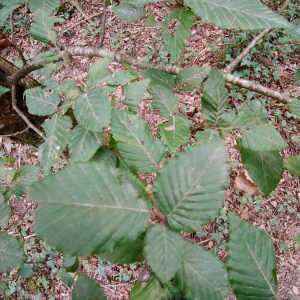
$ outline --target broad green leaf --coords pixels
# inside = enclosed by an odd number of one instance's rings
[[[108,261],[111,263],[116,264],[116,263],[121,264],[131,264],[136,262],[140,262],[144,260],[143,256],[144,244],[144,237],[142,236],[132,242],[117,246],[111,251],[99,254],[99,257]]]
[[[247,170],[250,176],[253,181],[264,193],[267,198],[272,191],[276,188],[283,175],[283,160],[278,151],[254,151],[247,149],[241,148],[240,150],[243,164]]]
[[[125,86],[123,90],[126,101],[123,103],[127,105],[129,110],[136,113],[138,111],[139,105],[145,94],[150,81],[151,80],[147,79],[145,80],[139,81],[131,83]]]
[[[121,156],[129,167],[138,172],[145,173],[149,173],[157,171],[160,162],[164,154],[164,147],[161,141],[153,136],[150,132],[147,124],[137,116],[125,110],[113,109],[112,116],[111,125],[113,137],[117,142],[117,147]]]
[[[131,81],[132,77],[129,70],[122,70],[115,72],[111,77],[106,80],[107,85],[113,85],[111,86],[117,85],[115,86],[121,85],[125,85],[129,83]]]
[[[162,139],[171,150],[172,152],[176,152],[179,146],[180,146],[187,143],[190,135],[190,128],[192,125],[191,123],[186,117],[182,116],[172,116],[168,122],[159,125],[161,132]]]
[[[271,237],[259,228],[253,226],[237,217],[233,212],[229,212],[230,222],[230,236],[228,244],[228,251],[227,266],[230,285],[238,299],[248,300],[259,299],[265,299],[276,300],[277,290],[276,265],[276,260],[274,248]]]
[[[155,17],[155,13],[151,11],[145,20],[144,25],[147,28],[151,28],[156,27]]]
[[[295,235],[293,239],[294,242],[300,246],[300,233],[296,235]]]
[[[24,165],[19,168],[15,171],[13,179],[8,192],[8,197],[12,196],[13,195],[20,196],[26,193],[33,182],[37,181],[39,175],[40,169],[38,166],[30,165]]]
[[[67,287],[71,288],[73,284],[73,277],[64,269],[60,269],[57,274],[57,277],[61,279],[61,280]]]
[[[199,88],[204,79],[208,76],[211,70],[211,68],[209,67],[187,67],[182,69],[181,69],[178,75],[179,83],[184,82],[189,85],[195,88]]]
[[[112,10],[115,14],[123,20],[127,22],[135,22],[141,19],[145,16],[146,12],[146,10],[142,7],[144,6],[138,6],[124,2],[118,5],[113,7]]]
[[[255,151],[271,151],[282,150],[286,148],[286,143],[277,130],[272,126],[268,124],[263,124],[254,126],[244,133],[242,138],[237,139],[238,147]]]
[[[1,272],[13,269],[19,266],[20,266],[24,259],[23,244],[23,243],[20,238],[12,236],[6,233],[2,232],[0,232],[0,272]]]
[[[153,84],[150,88],[150,93],[153,97],[154,98],[151,104],[151,105],[153,109],[157,109],[159,110],[159,114],[163,117],[168,117],[178,110],[178,101],[173,90],[169,89],[162,85],[157,84]]]
[[[73,289],[72,294],[72,300],[107,300],[106,296],[99,283],[98,283],[92,279],[85,273],[84,273],[79,276],[77,281]]]
[[[196,230],[209,222],[218,215],[223,202],[228,183],[229,169],[227,153],[223,142],[216,142],[203,145],[199,145],[187,148],[178,154],[175,158],[168,161],[159,172],[154,185],[154,191],[155,197],[161,212],[167,216],[169,226],[176,230],[191,231]]]
[[[111,63],[112,59],[108,57],[104,57],[106,58],[101,58],[96,61],[90,68],[88,73],[88,77],[87,82],[90,87],[94,87],[98,84],[105,82],[105,80],[109,78],[111,75],[107,69],[107,66]]]
[[[190,27],[193,25],[195,17],[193,12],[189,11],[184,8],[176,8],[165,20],[162,29],[162,33],[164,38],[164,42],[171,55],[172,59],[174,60],[175,64],[178,64],[180,56],[185,47],[187,41],[190,37],[191,31]],[[178,24],[176,29],[173,29],[170,34],[168,26],[169,27],[174,20],[178,20]]]
[[[22,278],[27,279],[32,277],[37,273],[32,270],[32,266],[28,264],[24,264],[26,265],[21,266],[19,270],[19,273]]]
[[[144,282],[138,281],[133,288],[131,293],[130,300],[139,300],[143,299],[152,300],[156,300],[161,299],[162,295],[162,290],[161,286],[159,282],[156,278],[152,276],[148,281],[149,282]]]
[[[31,200],[40,202],[38,210],[35,214],[35,231],[43,238],[47,244],[61,252],[74,256],[88,256],[112,250],[117,245],[134,241],[142,234],[149,222],[150,212],[148,208],[148,200],[141,182],[133,176],[103,162],[89,162],[72,164],[55,174],[48,176],[44,179],[32,185],[29,194]]]
[[[160,84],[158,85],[162,85],[170,89],[175,89],[176,85],[175,78],[173,75],[166,73],[158,69],[153,69],[149,68],[142,71],[142,75],[146,78],[150,79],[150,86]]]
[[[7,226],[10,216],[10,207],[7,201],[6,202],[4,197],[0,192],[0,228],[3,229]]]
[[[114,152],[105,147],[100,147],[93,157],[92,157],[90,161],[93,162],[99,162],[97,163],[103,162],[116,167],[117,165],[117,158],[114,153]]]
[[[29,3],[29,7],[32,13],[33,11],[33,14],[36,10],[41,9],[47,14],[49,15],[56,11],[60,6],[60,0],[30,0]]]
[[[291,35],[291,41],[296,41],[297,43],[300,39],[300,23],[299,21],[295,21],[297,22],[291,23],[292,27],[285,30],[288,34],[290,37]]]
[[[296,177],[300,177],[300,155],[296,156],[293,156],[289,157],[287,161],[284,165],[284,169],[285,167],[289,172],[290,173]]]
[[[185,297],[189,299],[222,300],[228,296],[229,292],[226,270],[224,265],[213,253],[194,243],[185,241],[185,253],[183,262],[175,277],[175,282],[178,289],[182,291]]]
[[[167,228],[160,224],[155,224],[148,229],[146,234],[145,243],[145,254],[147,261],[152,269],[156,275],[162,282],[166,282],[173,278],[175,274],[179,268],[183,260],[184,252],[184,240],[181,234],[172,230]]]
[[[74,114],[76,118],[80,125],[89,130],[97,132],[101,132],[103,128],[105,128],[110,124],[111,106],[110,101],[107,95],[104,90],[98,87],[90,89],[85,93],[79,96],[75,101],[74,110]]]
[[[57,33],[51,29],[55,23],[60,23],[64,22],[64,19],[55,17],[50,17],[43,9],[39,9],[34,13],[33,24],[29,31],[34,39],[43,42],[47,44],[55,42],[57,38]]]
[[[2,27],[7,20],[8,18],[13,12],[16,9],[26,2],[28,1],[26,0],[8,0],[10,1],[4,0],[0,0],[0,8],[1,6],[0,13],[0,27]]]
[[[62,263],[62,267],[66,269],[67,272],[71,272],[72,273],[76,272],[79,266],[79,261],[77,257],[71,256],[64,256]]]
[[[204,131],[200,131],[196,133],[195,137],[196,141],[196,144],[204,144],[213,142],[217,142],[224,141],[223,137],[221,135],[217,130],[209,128],[205,128]]]
[[[296,118],[300,119],[300,100],[296,100],[289,102],[287,105],[287,106],[291,111]]]
[[[49,172],[51,167],[53,166],[67,145],[69,138],[70,133],[70,129],[72,125],[72,121],[70,117],[66,116],[62,116],[55,114],[52,118],[45,121],[42,126],[46,133],[46,140],[38,149],[38,155],[42,166],[43,166],[45,174]]]
[[[300,83],[300,67],[296,72],[294,80],[294,85],[299,85]]]
[[[2,86],[0,84],[0,96],[1,96],[10,91],[10,89]]]
[[[73,80],[67,79],[58,86],[57,90],[61,92],[63,94],[69,99],[73,100],[77,98],[80,94],[80,93]]]
[[[58,105],[60,101],[59,94],[56,92],[52,92],[45,90],[44,90],[40,87],[36,87],[31,89],[26,90],[25,94],[26,98],[26,104],[28,108],[30,114],[41,116],[49,116],[53,114],[57,111],[57,105]]]
[[[98,140],[101,141],[102,137],[96,133],[93,132],[85,129],[82,126],[78,125],[73,130],[70,137],[69,148],[71,158],[73,162],[84,162],[89,160],[95,153],[99,147]]]
[[[239,0],[184,0],[185,4],[191,7],[198,16],[206,21],[211,22],[224,29],[233,29],[237,28],[246,30],[248,29],[255,30],[271,28],[290,28],[291,26],[284,18],[270,10],[265,6],[261,4],[260,0],[243,1]]]
[[[228,103],[228,95],[227,91],[225,87],[225,80],[223,76],[215,69],[211,69],[209,78],[205,84],[204,89],[202,96],[202,107],[203,117],[206,122],[211,125],[217,125],[222,126],[227,125],[227,121],[226,106]]]

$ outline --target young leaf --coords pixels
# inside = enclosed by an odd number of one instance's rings
[[[183,8],[176,8],[170,15],[170,16],[165,19],[162,29],[162,33],[164,38],[164,42],[168,49],[175,64],[178,64],[180,56],[186,45],[186,41],[190,38],[191,32],[190,28],[194,22],[194,13]],[[168,27],[174,20],[178,20],[179,23],[177,27],[175,32],[172,34],[168,32]]]
[[[166,73],[158,69],[153,69],[149,68],[142,71],[142,75],[146,78],[150,79],[150,86],[155,85],[157,84],[162,85],[172,90],[175,89],[176,85],[175,78],[173,75]]]
[[[41,116],[49,116],[53,114],[57,111],[57,105],[58,105],[60,101],[59,94],[56,92],[50,92],[46,90],[44,90],[40,87],[34,87],[36,88],[29,89],[25,91],[26,100],[26,104],[28,108],[30,114]]]
[[[147,261],[152,269],[156,275],[162,282],[166,282],[173,278],[176,272],[180,266],[183,260],[184,252],[184,240],[181,234],[172,230],[167,228],[160,224],[155,224],[148,229],[145,240],[145,254]]]
[[[70,129],[72,125],[72,121],[70,117],[66,116],[62,116],[55,114],[52,118],[45,121],[42,126],[46,133],[46,142],[39,146],[38,153],[40,161],[44,169],[45,174],[47,174],[53,165],[59,157],[67,145],[69,139]]]
[[[183,262],[175,277],[175,282],[178,289],[182,291],[185,297],[189,299],[221,300],[223,300],[228,296],[229,292],[226,270],[224,264],[211,252],[194,243],[185,241],[184,256]]]
[[[289,157],[287,161],[284,165],[284,169],[285,167],[289,172],[290,173],[296,177],[300,177],[300,157],[299,155],[297,156],[293,156]]]
[[[181,69],[178,75],[178,79],[180,83],[184,82],[189,85],[195,88],[199,88],[200,85],[203,81],[209,74],[211,70],[211,68],[209,67],[187,67],[182,69]]]
[[[215,24],[219,27],[225,29],[233,29],[237,28],[247,30],[247,29],[256,30],[270,28],[290,28],[291,26],[283,17],[273,12],[265,6],[261,4],[260,0],[243,1],[237,0],[184,0],[185,4],[191,7],[197,15],[207,21]]]
[[[73,289],[72,294],[72,300],[107,300],[107,299],[104,292],[100,286],[101,285],[89,277],[86,273],[82,273],[79,277]]]
[[[250,176],[253,181],[264,193],[267,198],[272,191],[276,188],[283,175],[283,159],[278,151],[253,151],[248,149],[240,148],[242,162],[247,170]]]
[[[86,90],[87,92],[79,96],[75,101],[74,110],[74,114],[76,118],[80,125],[89,130],[97,132],[101,132],[103,128],[105,128],[110,124],[111,106],[110,101],[107,95],[104,90],[98,87]]]
[[[7,271],[15,268],[19,266],[20,266],[24,259],[23,244],[23,243],[20,238],[12,236],[6,233],[2,232],[0,232],[0,272]]]
[[[217,142],[224,141],[222,136],[221,135],[217,130],[209,128],[205,128],[204,131],[200,131],[195,134],[196,144],[204,144],[213,142]]]
[[[60,7],[60,0],[30,0],[29,3],[29,7],[31,11],[31,12],[35,13],[36,10],[41,9],[48,15],[52,14],[54,11]]]
[[[70,155],[72,159],[72,161],[77,162],[84,162],[89,160],[95,153],[99,147],[97,137],[96,135],[98,135],[98,139],[101,140],[102,138],[100,135],[91,131],[84,129],[82,126],[78,125],[73,130],[70,137],[69,147]]]
[[[156,300],[161,299],[162,295],[162,290],[161,286],[159,282],[156,278],[152,276],[148,281],[149,282],[144,282],[138,281],[133,288],[131,295],[130,300],[139,300],[143,299],[152,300]]]
[[[144,244],[144,236],[140,237],[136,240],[132,242],[117,246],[111,251],[105,252],[106,253],[101,253],[97,256],[108,261],[111,263],[116,264],[116,263],[121,264],[131,264],[136,262],[140,262],[144,260],[143,256]]]
[[[29,31],[34,39],[38,40],[47,44],[55,42],[57,38],[57,36],[56,32],[52,30],[53,25],[56,23],[60,23],[64,22],[64,19],[55,17],[50,17],[43,9],[39,9],[35,12],[33,20],[34,22]]]
[[[145,94],[150,81],[150,79],[146,79],[141,81],[130,83],[124,87],[123,92],[124,90],[125,99],[127,100],[123,103],[127,105],[129,110],[135,113],[138,111],[139,105]]]
[[[153,109],[157,109],[159,110],[159,114],[163,117],[168,117],[178,110],[178,101],[173,90],[169,89],[162,85],[157,84],[153,84],[150,88],[150,94],[153,96],[154,100],[153,100],[151,105]]]
[[[254,126],[244,133],[242,138],[237,140],[238,146],[241,148],[248,149],[254,151],[271,151],[282,150],[286,148],[286,143],[277,130],[272,126],[268,124],[263,124]]]
[[[223,76],[215,69],[211,69],[209,78],[205,84],[204,89],[202,96],[202,105],[203,117],[208,124],[213,125],[226,126],[228,122],[227,118],[226,107],[228,102],[228,98],[227,91],[225,87],[225,80]]]
[[[186,117],[182,116],[174,116],[170,118],[169,122],[158,125],[161,131],[161,135],[163,140],[171,150],[172,152],[176,152],[177,148],[187,142],[190,135],[190,128],[192,125],[188,119]]]
[[[94,87],[98,84],[105,82],[105,80],[109,78],[111,75],[107,69],[107,65],[111,63],[112,59],[108,57],[104,58],[102,58],[97,60],[90,68],[88,73],[88,77],[87,82],[89,86],[90,87]]]
[[[11,0],[9,1],[3,0],[1,1],[0,2],[1,7],[0,12],[0,27],[2,27],[7,20],[8,18],[13,12],[16,9],[26,2],[28,1],[26,0]]]
[[[3,229],[7,226],[10,216],[10,207],[7,201],[6,202],[4,197],[0,192],[0,228]]]
[[[29,196],[31,200],[40,202],[39,208],[35,215],[35,226],[37,234],[41,236],[49,246],[73,256],[87,256],[112,250],[117,245],[131,242],[141,235],[149,222],[150,212],[148,208],[148,200],[141,183],[131,175],[117,169],[103,162],[89,162],[85,163],[72,164],[55,174],[47,177],[31,186]]]
[[[114,6],[112,9],[113,12],[123,20],[127,22],[135,22],[141,19],[145,16],[146,12],[146,10],[142,7],[144,6],[139,6],[131,4],[125,2],[118,5],[119,6]]]
[[[0,84],[0,97],[6,93],[10,91],[10,89],[2,86]]]
[[[164,154],[164,147],[161,141],[153,136],[149,131],[148,127],[144,120],[141,119],[137,116],[125,110],[113,109],[111,124],[113,137],[117,142],[117,147],[126,164],[135,171],[143,173],[148,173],[155,172],[158,168],[161,160]]]
[[[224,143],[220,142],[206,144],[190,147],[179,153],[174,159],[170,159],[159,172],[154,185],[154,194],[161,212],[168,217],[168,225],[176,230],[191,231],[196,230],[209,222],[218,215],[218,213],[221,208],[228,182],[229,168],[227,154]]]
[[[274,248],[271,238],[266,233],[260,229],[251,225],[237,217],[233,212],[229,212],[230,222],[230,236],[228,246],[228,251],[227,266],[230,285],[238,299],[250,300],[255,299],[265,299],[276,300],[277,290],[276,265],[276,260]]]

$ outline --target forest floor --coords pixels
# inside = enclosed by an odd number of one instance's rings
[[[300,248],[293,242],[293,237],[300,232],[300,180],[296,179],[286,172],[275,191],[266,199],[258,192],[251,196],[246,195],[235,185],[235,177],[245,172],[235,143],[236,135],[226,140],[231,163],[230,187],[224,201],[224,207],[220,217],[197,232],[184,236],[215,252],[222,260],[226,260],[226,245],[228,237],[228,224],[225,212],[232,210],[245,220],[267,231],[274,241],[278,267],[279,299],[300,299]],[[14,210],[12,231],[21,233],[26,244],[27,254],[35,266],[35,275],[30,278],[21,278],[19,272],[13,269],[6,278],[2,273],[1,278],[7,282],[10,289],[16,288],[11,299],[54,299],[61,300],[70,299],[71,290],[62,281],[63,274],[58,272],[61,267],[62,257],[47,247],[33,232],[33,212],[36,206],[26,199],[11,198],[10,203]],[[163,46],[160,31],[163,20],[171,8],[161,4],[152,4],[147,7],[147,11],[153,11],[156,16],[156,28],[144,28],[144,22],[126,23],[122,21],[107,9],[107,20],[104,44],[104,48],[128,54],[153,62],[169,64],[168,54]],[[219,68],[223,68],[228,54],[235,58],[236,52],[233,45],[241,50],[256,35],[248,32],[244,34],[238,31],[225,31],[199,20],[192,28],[192,35],[182,56],[181,66],[198,66],[207,65]],[[281,92],[293,92],[295,96],[300,97],[300,89],[292,85],[295,70],[300,66],[300,53],[290,51],[287,45],[281,44],[274,39],[267,42],[273,45],[268,49],[264,49],[255,57],[256,61],[247,63],[236,69],[239,75],[254,80]],[[68,18],[64,23],[56,25],[55,29],[61,36],[58,43],[67,47],[74,46],[87,46],[98,47],[101,34],[100,30],[102,6],[101,1],[90,0],[82,4],[83,13],[71,4],[65,4],[63,9],[64,17]],[[81,259],[81,264],[88,274],[102,285],[109,299],[129,299],[130,292],[142,268],[140,264],[122,266],[109,264],[96,258],[90,259]],[[230,104],[234,107],[250,99],[261,99],[270,115],[270,121],[287,141],[288,147],[281,153],[285,161],[289,156],[300,154],[300,123],[289,115],[283,105],[273,100],[256,94],[250,95],[236,88],[236,96],[230,95]],[[16,157],[16,161],[13,167],[18,167],[24,164],[37,164],[37,149],[26,145],[22,145],[2,137],[0,147],[3,155]],[[181,108],[190,117],[195,129],[204,128],[200,110],[201,90],[194,90],[184,94],[181,103]],[[29,57],[33,57],[42,46],[27,34],[29,27],[25,22],[23,26],[16,26],[16,36],[18,44]],[[84,58],[77,58],[72,61],[72,67],[78,85],[82,85],[86,80],[88,67],[95,61]],[[157,127],[160,117],[149,109],[149,101],[144,101],[139,113],[151,126],[153,134],[157,134]],[[71,77],[67,70],[52,73],[54,78],[60,82]],[[17,288],[19,285],[37,298],[22,298]],[[17,54],[10,50],[4,50],[1,55],[13,62]],[[18,11],[18,19],[30,17],[28,9],[24,8]],[[110,71],[125,69],[122,65],[112,62],[109,66]],[[115,94],[117,102],[121,102],[124,98],[120,89]],[[257,64],[263,66],[259,76],[254,76]],[[285,51],[289,58],[283,59]],[[275,71],[279,77],[273,76]]]

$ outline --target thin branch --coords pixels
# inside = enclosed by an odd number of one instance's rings
[[[236,58],[226,67],[222,70],[226,73],[232,73],[232,72],[235,68],[250,52],[255,46],[258,42],[271,32],[271,30],[269,29],[265,29],[251,41],[249,45],[244,49],[240,55]],[[281,15],[284,11],[290,2],[292,0],[286,0],[280,9],[279,8],[278,14]]]
[[[106,0],[103,0],[103,11],[102,26],[102,30],[100,42],[99,47],[102,48],[103,46],[105,35],[106,27],[106,23],[107,9],[107,5]]]
[[[13,16],[12,13],[10,18],[11,26],[11,32],[12,42],[12,46],[16,49],[20,56],[22,60],[24,65],[28,64],[27,63],[27,62],[24,56],[22,51],[17,44],[15,37],[14,30],[13,20]]]
[[[91,22],[89,16],[86,14],[85,13],[81,8],[77,0],[73,0],[72,3],[73,1],[73,7],[74,5],[77,9],[85,19],[86,20],[88,24],[92,26],[93,24],[93,22]]]
[[[4,135],[0,135],[0,137],[7,137],[16,136],[25,132],[30,128],[28,127],[27,126],[24,130],[11,134]]]

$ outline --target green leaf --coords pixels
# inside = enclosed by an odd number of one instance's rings
[[[161,160],[164,154],[164,147],[161,141],[153,136],[149,131],[148,125],[141,119],[137,116],[125,110],[114,109],[112,113],[111,127],[113,136],[117,143],[117,147],[121,156],[129,167],[138,172],[147,173],[155,172],[158,168]]]
[[[142,236],[132,242],[117,246],[111,251],[99,254],[99,257],[108,261],[111,263],[116,264],[116,263],[121,264],[131,264],[136,262],[140,262],[144,260],[143,256],[144,244],[144,237]]]
[[[199,88],[204,79],[208,76],[211,70],[211,68],[209,67],[188,67],[181,69],[178,75],[178,78],[180,83],[184,82],[189,85],[195,88]]]
[[[6,93],[10,91],[10,89],[2,86],[0,84],[0,97]]]
[[[222,300],[226,298],[229,293],[229,289],[227,280],[227,276],[224,264],[211,252],[198,245],[197,244],[185,241],[185,253],[183,262],[175,277],[175,282],[178,289],[182,291],[185,297],[189,299]]]
[[[227,91],[225,87],[225,80],[223,76],[215,69],[211,69],[209,78],[205,84],[204,89],[202,96],[202,106],[203,118],[208,124],[213,125],[226,126],[227,124],[226,106],[228,103],[228,95]]]
[[[46,12],[41,9],[39,9],[35,12],[33,20],[34,21],[29,31],[34,39],[43,42],[47,44],[55,42],[57,38],[57,34],[55,31],[51,30],[55,23],[60,23],[64,22],[64,19],[60,18],[52,17],[48,16]]]
[[[107,300],[107,299],[104,292],[100,286],[101,285],[89,277],[86,273],[82,273],[79,277],[73,289],[72,294],[72,300]]]
[[[204,144],[213,142],[217,142],[224,141],[222,136],[221,135],[217,130],[209,128],[205,128],[204,131],[200,131],[195,134],[196,144]]]
[[[300,85],[300,67],[296,72],[294,80],[294,85]]]
[[[98,87],[96,87],[91,89],[87,90],[87,92],[81,95],[75,100],[74,113],[75,116],[80,125],[87,129],[92,131],[101,132],[103,128],[105,128],[110,124],[111,106],[110,101],[107,95],[103,89]]]
[[[154,99],[151,104],[151,105],[153,109],[157,109],[159,110],[159,114],[163,117],[168,117],[178,110],[178,101],[173,90],[169,89],[162,85],[157,84],[153,84],[150,88],[150,93],[153,97]]]
[[[186,117],[182,116],[174,116],[170,118],[170,120],[166,123],[161,124],[157,127],[159,127],[161,131],[161,135],[163,140],[171,150],[172,152],[176,152],[177,148],[182,145],[187,143],[190,135],[190,128],[192,125],[188,119]]]
[[[287,105],[288,109],[289,108],[296,118],[300,119],[300,100],[296,100],[289,102]]]
[[[117,163],[117,158],[114,153],[107,148],[105,147],[100,147],[93,157],[92,157],[90,161],[93,162],[103,162],[116,167]]]
[[[187,148],[178,154],[175,158],[168,161],[159,172],[154,185],[154,192],[160,211],[167,216],[169,226],[176,230],[191,231],[196,230],[209,222],[218,215],[223,202],[228,183],[229,169],[227,153],[223,142],[194,146]]]
[[[126,3],[132,4],[136,6],[143,6],[147,4],[161,2],[173,2],[174,4],[175,0],[129,0],[125,2],[128,2]]]
[[[10,216],[10,207],[7,201],[5,201],[4,195],[0,194],[0,228],[3,229],[7,226]]]
[[[25,91],[26,100],[26,104],[28,108],[30,114],[41,116],[49,116],[53,114],[57,111],[57,105],[58,105],[60,101],[59,94],[56,92],[50,92],[46,90],[44,90],[40,87],[34,87],[36,88],[29,89]]]
[[[66,269],[67,272],[71,272],[72,273],[76,272],[79,266],[79,261],[77,257],[71,256],[64,256],[62,263],[62,267]]]
[[[31,266],[27,264],[24,264],[26,265],[21,266],[19,272],[20,276],[25,279],[27,279],[33,277],[36,273],[33,271]]]
[[[20,238],[12,236],[6,233],[0,232],[0,272],[7,271],[15,268],[21,265],[24,259],[23,244],[23,243]]]
[[[138,6],[127,3],[125,3],[125,2],[113,7],[112,10],[115,14],[123,20],[127,22],[135,22],[141,19],[145,16],[146,12],[146,11],[142,6]]]
[[[142,75],[146,78],[150,79],[150,86],[158,84],[161,85],[165,86],[165,87],[173,90],[176,86],[175,78],[173,75],[169,74],[157,69],[153,69],[149,68],[142,71]]]
[[[296,235],[295,235],[293,239],[296,244],[300,245],[300,233]]]
[[[131,83],[125,86],[123,90],[124,92],[125,100],[124,104],[127,105],[129,110],[136,113],[139,109],[139,105],[145,94],[147,90],[148,84],[149,86],[150,80],[148,79],[144,80]]]
[[[67,287],[71,288],[73,284],[73,277],[64,269],[60,269],[58,273],[57,274],[57,275]]]
[[[90,87],[94,87],[98,84],[105,82],[105,80],[109,78],[111,75],[107,69],[107,66],[111,63],[112,59],[108,57],[104,58],[102,58],[97,60],[90,68],[88,73],[88,77],[87,82]]]
[[[159,282],[156,278],[152,276],[149,280],[148,282],[144,282],[138,281],[133,288],[131,295],[130,300],[139,300],[143,299],[152,300],[156,300],[161,299],[162,295],[162,290],[161,286]]]
[[[62,116],[55,114],[52,118],[45,121],[42,126],[46,133],[46,140],[38,149],[38,155],[42,166],[43,166],[45,174],[49,172],[51,167],[55,164],[56,161],[62,153],[66,146],[68,142],[70,133],[70,129],[72,125],[72,121],[70,117],[66,116]]]
[[[9,0],[11,1],[4,0],[0,0],[0,8],[1,6],[0,13],[0,27],[2,27],[7,20],[8,18],[13,12],[16,9],[26,2],[28,1],[26,0]]]
[[[84,162],[89,160],[96,152],[99,147],[98,141],[103,138],[99,135],[98,136],[98,140],[97,139],[97,133],[84,129],[82,126],[78,125],[73,130],[70,137],[69,148],[70,154],[72,161],[77,162]]]
[[[29,3],[29,7],[31,11],[33,13],[39,9],[42,9],[46,14],[50,15],[60,7],[60,0],[30,0]]]
[[[283,175],[283,160],[278,151],[254,151],[247,149],[241,148],[240,150],[243,164],[247,170],[250,176],[253,181],[264,193],[267,198],[272,191],[276,188]]]
[[[271,151],[282,150],[286,148],[286,143],[277,130],[272,126],[268,124],[263,124],[254,126],[244,133],[242,138],[237,140],[238,146],[241,148],[247,149],[255,151]]]
[[[162,33],[164,38],[164,42],[171,55],[172,59],[174,60],[175,64],[178,64],[180,56],[185,47],[187,41],[191,35],[191,31],[190,27],[193,25],[195,17],[193,12],[189,11],[184,8],[177,8],[166,18],[163,24],[162,29]],[[168,29],[168,26],[171,25],[174,20],[178,20],[178,24],[176,30],[171,34]]]
[[[38,166],[30,165],[24,165],[15,171],[13,179],[8,192],[8,197],[12,196],[13,195],[20,196],[24,194],[28,191],[28,189],[33,182],[37,181],[39,175],[40,169]]]
[[[175,274],[179,268],[183,260],[184,252],[184,240],[181,234],[172,230],[167,228],[160,224],[155,224],[148,229],[145,240],[145,254],[147,261],[152,269],[156,275],[162,282],[166,282],[173,278]]]
[[[57,90],[63,94],[69,99],[73,100],[77,98],[80,94],[80,93],[73,80],[67,79],[58,86]]]
[[[284,169],[285,167],[289,172],[290,173],[296,177],[300,177],[300,155],[296,156],[293,156],[289,157],[287,161],[284,165]]]
[[[148,223],[150,215],[148,207],[148,200],[141,183],[133,176],[103,162],[89,162],[85,163],[71,164],[54,175],[48,176],[44,179],[32,185],[29,194],[31,200],[40,202],[39,208],[35,215],[35,227],[37,234],[41,236],[49,246],[73,256],[89,256],[111,250],[117,245],[133,241],[144,231]]]
[[[276,265],[276,260],[274,248],[271,238],[265,232],[258,228],[251,225],[237,217],[233,212],[229,212],[230,222],[230,236],[228,244],[228,251],[227,266],[230,285],[238,299],[250,300],[257,299],[265,299],[276,300],[277,290]]]
[[[185,4],[191,7],[198,16],[206,21],[211,22],[224,29],[233,29],[237,28],[247,30],[255,30],[271,28],[290,28],[291,26],[283,17],[273,12],[265,6],[261,4],[260,0],[243,1],[239,0],[184,0]]]
[[[145,20],[144,24],[145,28],[152,28],[156,26],[155,19],[155,13],[151,11]]]

